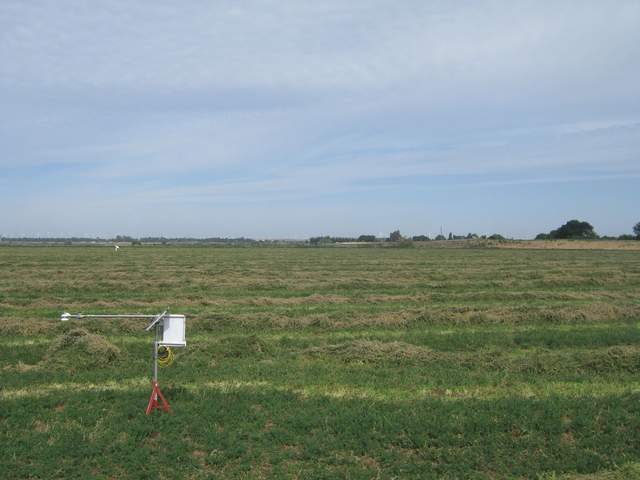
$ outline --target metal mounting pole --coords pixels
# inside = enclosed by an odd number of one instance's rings
[[[154,384],[157,383],[158,377],[157,379],[158,369],[158,347],[159,331],[161,326],[160,322],[157,322],[155,330],[155,338],[153,344],[153,380]]]

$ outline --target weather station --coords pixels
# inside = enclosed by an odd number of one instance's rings
[[[60,320],[100,318],[101,319],[123,319],[128,318],[151,319],[144,331],[154,331],[155,338],[153,343],[152,366],[152,391],[146,411],[146,416],[154,409],[171,412],[171,408],[158,386],[158,366],[165,367],[173,363],[174,355],[172,348],[177,347],[186,347],[186,316],[179,314],[170,314],[168,309],[158,315],[136,314],[84,314],[80,313],[72,314],[65,312],[61,315]]]

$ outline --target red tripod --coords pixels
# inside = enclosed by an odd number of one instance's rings
[[[171,409],[168,403],[158,387],[157,381],[154,381],[151,396],[146,411],[147,416],[154,409],[163,410],[171,413]],[[158,397],[160,398],[161,404],[158,403]]]

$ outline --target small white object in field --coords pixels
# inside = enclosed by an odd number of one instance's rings
[[[70,316],[72,316],[69,313],[65,312],[61,315],[60,320],[63,321],[68,321]]]
[[[120,247],[117,245],[115,245],[115,251],[117,252],[118,251]]]

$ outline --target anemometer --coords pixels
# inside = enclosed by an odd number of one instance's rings
[[[153,344],[152,391],[146,411],[147,416],[154,409],[171,412],[171,408],[160,390],[158,386],[158,364],[162,367],[168,366],[173,362],[174,356],[172,347],[186,347],[185,329],[186,319],[185,315],[169,314],[168,309],[157,315],[133,314],[72,314],[65,312],[59,317],[62,322],[70,319],[101,318],[119,319],[124,318],[144,318],[151,319],[151,323],[146,327],[145,331],[155,330],[155,338]],[[161,405],[157,400],[160,399]]]

